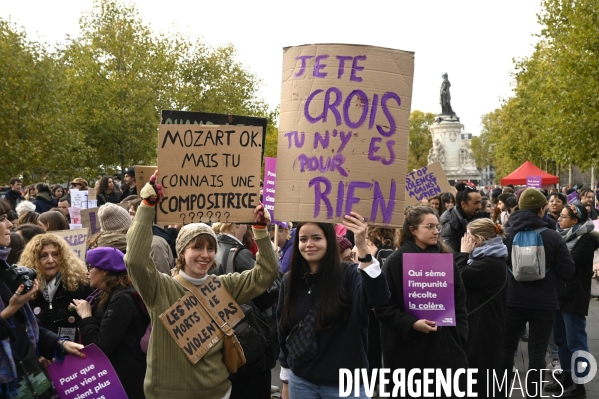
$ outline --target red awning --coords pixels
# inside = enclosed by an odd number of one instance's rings
[[[516,185],[526,185],[527,176],[541,176],[542,180],[542,185],[550,185],[559,183],[559,178],[544,171],[540,169],[533,164],[529,161],[527,161],[513,172],[507,176],[501,179],[501,185],[505,186],[509,184]]]

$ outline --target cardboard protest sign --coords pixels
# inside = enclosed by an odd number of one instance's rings
[[[526,187],[537,188],[541,188],[542,186],[542,178],[543,177],[539,176],[528,175],[526,179]]]
[[[255,126],[261,126],[264,132],[267,132],[268,119],[264,118],[225,114],[190,111],[168,110],[162,110],[161,120],[161,124],[173,124],[218,125]],[[262,154],[264,153],[266,134],[265,133],[262,140]]]
[[[367,46],[351,45],[320,44],[284,48],[282,92],[279,128],[277,171],[277,191],[282,194],[277,198],[277,220],[339,222],[351,211],[359,212],[371,225],[401,226],[403,220],[408,144],[409,123],[414,67],[414,55],[410,52]]]
[[[196,364],[223,336],[222,331],[193,294],[189,292],[176,302],[159,317],[162,323],[189,359],[191,363]],[[211,307],[219,317],[233,327],[243,319],[244,313],[216,276],[210,276],[206,282],[199,289],[205,304]]]
[[[263,198],[262,202],[265,208],[269,211],[271,220],[274,221],[275,219],[274,213],[275,201],[276,177],[276,158],[266,157],[264,160],[264,165],[263,192]]]
[[[49,232],[61,237],[68,243],[70,247],[75,253],[79,259],[85,262],[86,252],[86,242],[88,235],[88,228],[80,228],[82,229],[65,230],[55,231]]]
[[[96,189],[94,188],[89,188],[87,191],[88,196],[87,197],[88,201],[97,200],[97,196]]]
[[[427,166],[407,174],[406,177],[406,197],[405,206],[415,206],[418,202],[423,200],[445,192],[451,192],[453,189],[446,176],[440,162],[435,162]]]
[[[97,215],[98,209],[96,206],[96,208],[92,208],[81,210],[81,221],[82,227],[88,229],[88,235],[91,236],[101,231],[101,229]]]
[[[138,188],[137,192],[137,196],[139,197],[141,190],[149,180],[154,173],[157,169],[157,166],[151,166],[135,165],[134,168],[135,172],[136,186]]]
[[[108,359],[105,355],[95,344],[91,344],[80,351],[86,355],[85,360],[74,355],[67,354],[63,362],[54,362],[48,366],[48,373],[61,399],[78,399],[82,398],[91,399],[128,398],[119,379],[113,367]]]
[[[453,255],[442,253],[403,253],[403,295],[405,312],[419,319],[425,319],[436,322],[438,326],[456,326],[455,309]]]
[[[255,218],[253,210],[259,203],[259,190],[263,133],[262,127],[243,126],[197,125],[161,125],[159,131],[158,166],[160,171],[159,182],[163,186],[165,197],[157,208],[157,219],[159,223],[230,222],[252,222]]]

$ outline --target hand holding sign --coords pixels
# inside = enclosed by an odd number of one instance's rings
[[[66,340],[62,343],[62,347],[65,352],[69,354],[72,354],[82,359],[86,359],[86,355],[80,351],[80,350],[84,348],[85,347],[81,344],[76,343],[71,341]],[[63,340],[59,341],[60,342]]]
[[[157,169],[151,177],[149,181],[142,189],[140,193],[140,197],[144,200],[148,202],[149,204],[154,205],[160,202],[164,196],[162,185],[156,183],[158,175],[158,171]]]
[[[263,227],[268,225],[271,221],[269,212],[265,209],[263,204],[258,204],[254,210],[255,215],[256,213],[256,218],[254,223],[254,227],[263,228]]]
[[[427,334],[431,332],[436,332],[437,330],[436,322],[424,319],[420,319],[422,320],[419,320],[413,324],[413,329],[419,332]]]

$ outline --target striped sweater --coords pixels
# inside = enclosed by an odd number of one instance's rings
[[[223,339],[218,343],[195,365],[190,362],[158,318],[164,312],[187,292],[171,277],[157,271],[151,258],[152,226],[155,210],[142,204],[138,210],[133,223],[127,234],[127,252],[125,258],[126,266],[132,281],[148,308],[153,325],[147,356],[147,369],[144,384],[145,398],[154,399],[171,397],[179,399],[221,399],[230,387],[229,374],[223,361]],[[219,277],[227,290],[238,303],[242,304],[254,298],[266,290],[278,276],[278,262],[266,230],[253,230],[259,250],[254,268],[245,272],[223,275]]]

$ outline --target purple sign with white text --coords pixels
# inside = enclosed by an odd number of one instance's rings
[[[74,355],[67,355],[62,363],[52,363],[48,368],[48,372],[53,383],[61,399],[127,399],[127,396],[117,375],[110,362],[101,350],[96,345],[91,344],[80,351],[85,354],[86,358],[82,359]]]
[[[528,175],[526,179],[526,187],[533,188],[541,188],[542,184],[542,176]]]
[[[572,204],[578,201],[578,195],[576,191],[574,191],[568,195],[567,198],[568,204]]]
[[[420,319],[432,320],[439,326],[456,326],[454,286],[453,255],[444,253],[403,253],[403,295],[405,312]]]
[[[272,222],[275,220],[274,212],[275,200],[276,174],[276,164],[277,158],[265,157],[264,166],[263,193],[263,203],[266,209],[269,211]]]

